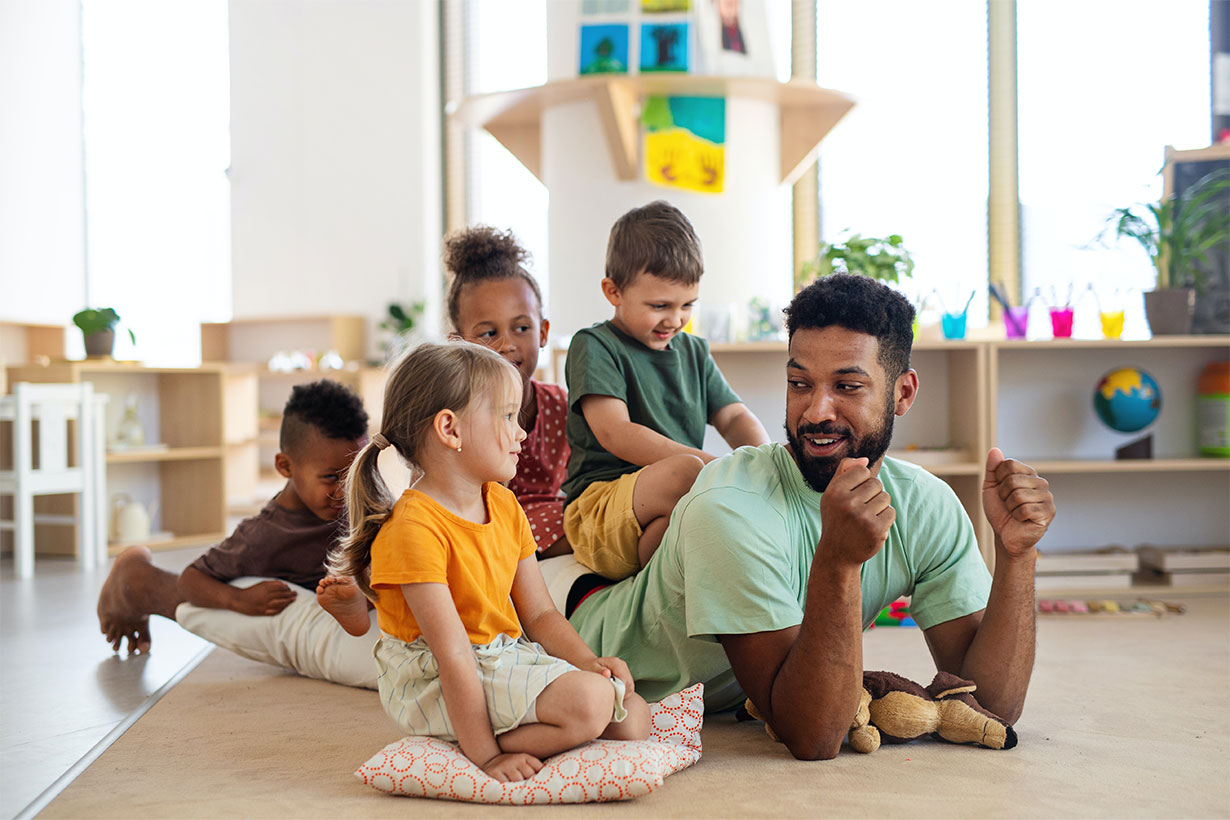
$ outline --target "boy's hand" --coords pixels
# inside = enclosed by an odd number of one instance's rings
[[[580,668],[598,673],[608,678],[613,677],[623,681],[627,695],[635,692],[634,683],[627,664],[621,659],[617,657],[600,657]]]
[[[296,599],[296,594],[285,582],[274,580],[266,580],[242,590],[237,590],[235,611],[251,616],[269,616],[278,614]]]
[[[543,763],[537,758],[525,753],[501,753],[480,766],[485,773],[500,782],[509,782],[523,780],[533,776],[542,768]]]

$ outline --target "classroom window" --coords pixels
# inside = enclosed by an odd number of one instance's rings
[[[1110,249],[1091,244],[1114,208],[1158,199],[1162,193],[1160,171],[1165,145],[1186,149],[1208,146],[1211,131],[1210,92],[1209,4],[1198,0],[1157,4],[1148,0],[1030,0],[1017,4],[1019,156],[1023,296],[1040,292],[1046,300],[1066,300],[1070,285],[1077,294],[1091,283],[1104,298],[1114,298],[1115,288],[1129,288],[1127,336],[1146,335],[1139,293],[1153,288],[1154,270],[1147,257],[1134,242]]]
[[[465,19],[466,94],[481,94],[539,85],[547,81],[546,0],[467,0]],[[467,219],[469,224],[487,224],[501,230],[511,229],[531,255],[530,271],[537,279],[545,299],[549,293],[548,236],[548,194],[544,185],[485,130],[473,129],[467,146]]]
[[[83,90],[87,249],[86,260],[87,299],[92,306],[113,306],[136,335],[135,348],[122,331],[116,338],[115,357],[169,365],[190,365],[200,360],[199,322],[229,318],[231,306],[230,225],[229,183],[225,174],[230,162],[228,16],[225,0],[181,0],[172,4],[153,0],[84,0],[82,7]]]
[[[820,207],[822,240],[833,241],[849,230],[867,236],[901,235],[917,264],[912,282],[903,279],[902,290],[918,303],[925,297],[933,308],[960,311],[971,295],[970,324],[986,324],[988,148],[987,141],[987,17],[985,3],[937,4],[895,0],[818,0],[817,83],[853,95],[858,104],[820,145]]]

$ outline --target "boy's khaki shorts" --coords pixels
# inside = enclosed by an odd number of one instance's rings
[[[640,470],[614,480],[590,484],[576,500],[566,506],[564,513],[564,532],[572,547],[576,560],[600,575],[615,580],[628,577],[639,571],[638,542],[642,532],[633,508],[633,492]]]

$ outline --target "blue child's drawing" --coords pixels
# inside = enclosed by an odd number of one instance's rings
[[[666,71],[685,72],[690,71],[690,51],[689,24],[684,22],[663,24],[642,24],[641,29],[640,52],[640,70],[644,72]]]
[[[628,54],[629,34],[627,25],[609,24],[596,24],[580,26],[580,74],[623,73],[628,73]]]

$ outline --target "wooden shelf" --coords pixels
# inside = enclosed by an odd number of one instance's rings
[[[743,353],[784,354],[788,349],[788,343],[784,341],[771,340],[769,341],[720,342],[713,342],[709,344],[712,353]],[[942,351],[975,350],[986,345],[988,342],[973,340],[947,341],[925,340],[916,340],[912,346],[912,351]],[[566,356],[566,350],[559,351]]]
[[[221,458],[224,454],[224,448],[219,446],[194,446],[190,447],[176,447],[163,450],[111,451],[106,454],[106,463],[111,464],[144,463],[174,461],[186,461]]]
[[[1116,473],[1191,472],[1230,472],[1230,459],[1206,458],[1174,458],[1127,460],[1036,460],[1026,456],[1022,459],[1034,466],[1042,475],[1073,474]]]
[[[554,81],[538,86],[475,96],[447,105],[446,114],[460,123],[487,130],[541,181],[542,177],[541,115],[551,107],[590,100],[598,110],[618,180],[633,180],[639,177],[640,130],[639,121],[641,99],[649,95],[729,97],[759,100],[775,104],[779,110],[780,158],[780,181],[791,183],[807,168],[819,143],[856,102],[849,95],[801,79],[782,83],[771,78],[644,74],[577,78]]]
[[[147,367],[135,362],[115,362],[104,358],[79,361],[56,360],[44,365],[8,367],[9,381],[56,382],[93,381],[96,391],[111,396],[109,422],[114,425],[125,394],[137,396],[147,438],[166,447],[110,451],[105,458],[108,499],[123,491],[144,504],[158,503],[152,526],[173,535],[151,540],[150,549],[169,549],[213,543],[223,539],[227,525],[225,494],[231,454],[255,447],[256,375],[251,367],[213,363],[194,368]],[[36,534],[36,550],[47,553],[72,553],[74,528],[64,527]],[[112,556],[128,544],[110,543],[107,550]]]
[[[1084,340],[1079,339],[1025,340],[995,340],[987,342],[1000,349],[1013,350],[1026,349],[1040,351],[1057,351],[1091,349],[1161,348],[1203,348],[1224,346],[1230,349],[1230,336],[1218,335],[1179,335],[1177,336],[1159,336],[1141,340],[1107,339]]]

